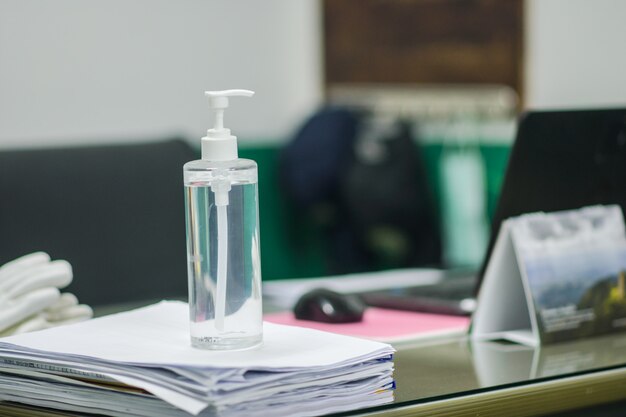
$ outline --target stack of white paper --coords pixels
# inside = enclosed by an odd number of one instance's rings
[[[385,344],[308,329],[264,323],[264,344],[260,348],[238,351],[208,351],[191,348],[189,340],[187,304],[179,302],[162,302],[152,306],[72,325],[0,339],[0,400],[81,412],[136,416],[164,416],[192,414],[228,416],[235,415],[283,415],[310,416],[384,404],[393,400],[393,348]]]

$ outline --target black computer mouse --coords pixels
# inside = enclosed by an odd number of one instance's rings
[[[366,307],[363,301],[356,295],[341,294],[331,290],[320,288],[308,292],[302,295],[294,307],[294,313],[297,319],[329,323],[351,323],[361,321]]]

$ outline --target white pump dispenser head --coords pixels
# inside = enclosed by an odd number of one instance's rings
[[[214,128],[207,131],[207,135],[201,139],[202,160],[219,161],[226,161],[238,159],[237,143],[236,136],[231,135],[230,130],[224,127],[224,111],[229,105],[229,101],[228,97],[235,96],[239,96],[250,97],[254,95],[254,91],[239,89],[231,89],[233,90],[213,91],[206,91],[205,95],[209,97],[210,107],[215,110],[215,123]]]

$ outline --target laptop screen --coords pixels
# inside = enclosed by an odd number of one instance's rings
[[[520,120],[516,140],[514,144],[492,224],[490,243],[478,279],[476,293],[480,287],[486,266],[503,220],[526,213],[541,211],[547,212],[578,208],[596,204],[619,204],[626,212],[626,109],[542,111],[525,113]]]

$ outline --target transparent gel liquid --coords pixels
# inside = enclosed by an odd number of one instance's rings
[[[239,160],[226,163],[196,161],[185,164],[185,190],[190,319],[191,342],[194,347],[219,350],[230,349],[240,349],[254,346],[262,342],[262,311],[257,186],[256,180],[257,176],[256,165],[253,161]],[[228,205],[218,209],[212,187],[219,181],[229,181]],[[226,275],[225,302],[222,306],[218,299],[218,273]],[[227,251],[220,253],[218,233],[227,230],[227,239],[221,238],[221,243],[227,242]],[[220,215],[226,215],[225,226],[218,227]],[[218,272],[219,255],[223,257],[221,266],[225,271]],[[222,316],[219,318],[219,307],[223,307]]]

